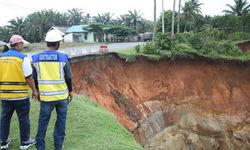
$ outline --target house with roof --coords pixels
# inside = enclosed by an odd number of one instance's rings
[[[66,30],[66,35],[64,37],[64,42],[84,42],[91,43],[95,42],[94,39],[94,34],[90,29],[88,25],[75,25],[73,26],[72,26]]]
[[[49,31],[52,30],[57,30],[63,37],[66,33],[66,30],[70,27],[64,27],[54,26],[50,28]]]

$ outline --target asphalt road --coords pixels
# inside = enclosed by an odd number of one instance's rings
[[[99,53],[100,45],[102,44],[97,44],[95,45],[83,47],[76,47],[72,48],[60,49],[60,51],[62,51],[68,54],[70,58],[73,57],[85,55],[94,54],[99,54],[100,52]],[[107,44],[109,53],[110,52],[114,52],[123,49],[131,48],[139,44],[140,45],[141,45],[145,42],[130,42],[128,43],[113,43]],[[30,58],[33,53],[31,52],[27,54]]]
[[[101,52],[99,52],[100,46],[100,44],[97,45],[84,47],[85,48],[72,48],[62,49],[62,51],[63,51],[69,55],[69,57],[79,56],[84,55],[93,54],[97,54]],[[113,52],[123,49],[131,48],[139,44],[143,44],[143,42],[131,42],[129,43],[115,43],[107,44],[108,50],[109,52]]]

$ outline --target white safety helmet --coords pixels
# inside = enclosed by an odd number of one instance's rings
[[[51,30],[49,31],[48,31],[46,36],[45,39],[46,42],[58,42],[62,40],[63,40],[63,38],[60,33],[56,30]]]

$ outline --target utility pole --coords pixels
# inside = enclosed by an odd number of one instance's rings
[[[164,14],[165,16],[164,11],[164,0],[162,0],[162,33],[165,33],[165,20],[164,22],[165,17]]]

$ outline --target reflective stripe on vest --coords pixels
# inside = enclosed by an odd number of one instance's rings
[[[32,62],[37,72],[37,77],[41,101],[49,101],[64,100],[68,98],[68,91],[64,76],[64,71],[63,69],[68,59],[67,55],[59,52],[53,51],[46,51],[32,56]]]
[[[40,95],[44,96],[48,96],[61,95],[67,93],[68,93],[68,89],[66,89],[61,91],[47,92],[42,92],[41,90]]]
[[[46,80],[48,81],[44,80],[38,80],[38,83],[41,84],[62,84],[66,82],[63,80],[52,80],[54,81]]]
[[[25,56],[25,55],[15,50],[10,49],[7,53],[0,54],[0,99],[7,100],[15,100],[24,99],[28,98],[28,88],[24,74],[22,68],[22,63]]]

